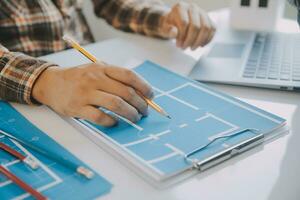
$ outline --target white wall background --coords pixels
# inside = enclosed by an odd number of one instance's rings
[[[91,28],[96,40],[98,41],[112,38],[117,37],[126,37],[126,33],[120,32],[122,31],[117,31],[112,28],[105,23],[104,20],[100,19],[96,17],[95,16],[92,9],[91,1],[89,0],[85,0],[84,9],[86,16]],[[227,7],[230,5],[230,0],[185,0],[185,2],[188,2],[197,4],[205,10],[209,11],[222,8]],[[296,9],[291,6],[287,3],[285,11],[285,17],[296,19]],[[180,1],[181,0],[163,0],[165,3],[171,6]]]

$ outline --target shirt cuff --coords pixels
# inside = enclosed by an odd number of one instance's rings
[[[56,64],[51,63],[19,53],[5,52],[0,58],[0,65],[2,69],[0,75],[0,90],[1,98],[5,100],[10,101],[29,104],[41,104],[35,100],[32,96],[32,90],[34,86],[35,82],[39,77],[43,71],[45,71],[48,67],[57,66]]]
[[[167,7],[161,5],[155,6],[148,8],[144,8],[149,10],[145,11],[148,14],[144,15],[143,12],[143,11],[142,11],[137,19],[138,22],[136,24],[140,25],[141,30],[137,30],[136,32],[144,33],[144,34],[148,36],[161,37],[161,23],[163,16],[167,14],[169,11],[169,9]]]

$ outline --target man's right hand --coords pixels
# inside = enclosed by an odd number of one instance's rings
[[[146,102],[138,95],[137,91],[149,98],[153,98],[153,92],[150,86],[140,77],[132,71],[127,69],[101,64],[88,64],[70,68],[49,68],[43,72],[36,82],[33,89],[32,94],[34,99],[43,104],[47,105],[60,114],[67,116],[82,118],[103,126],[113,126],[117,121],[96,107],[102,107],[114,112],[128,119],[133,122],[140,120],[141,116],[146,116],[148,113],[148,107]]]

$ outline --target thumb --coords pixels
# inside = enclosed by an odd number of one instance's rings
[[[167,23],[163,26],[162,31],[160,35],[165,38],[171,39],[176,38],[178,34],[178,30],[176,26],[175,26]]]

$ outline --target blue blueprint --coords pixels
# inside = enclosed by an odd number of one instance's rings
[[[112,128],[106,128],[81,120],[80,122],[117,144],[125,151],[149,168],[160,175],[170,175],[190,167],[192,164],[184,159],[184,155],[192,150],[205,144],[212,140],[217,136],[226,135],[247,128],[253,128],[258,129],[261,133],[269,132],[273,129],[280,126],[285,120],[279,117],[259,109],[229,96],[213,90],[203,84],[188,79],[171,72],[153,63],[148,61],[134,69],[135,71],[143,77],[152,85],[155,92],[155,101],[169,113],[172,118],[171,120],[163,117],[150,108],[150,114],[137,123],[138,128],[129,125],[121,121],[118,125]],[[214,143],[191,157],[193,159],[202,160],[207,157],[227,148],[232,145],[255,136],[256,133],[248,131],[231,138],[218,140]]]
[[[5,143],[11,147],[25,155],[30,155],[38,161],[40,166],[37,170],[33,170],[26,165],[2,150],[0,150],[0,164],[16,175],[28,184],[39,191],[50,199],[92,199],[109,192],[112,186],[109,182],[97,174],[96,173],[93,179],[89,180],[77,174],[73,171],[27,148],[27,149],[18,143],[11,140],[0,134],[0,141]],[[49,148],[54,151],[78,164],[85,166],[87,166],[79,160],[36,127],[27,120],[18,112],[6,102],[0,101],[0,129],[9,133],[23,140],[28,141],[38,146],[40,145]],[[32,197],[1,174],[0,175],[0,199],[2,200],[16,198],[32,199]],[[61,132],[63,136],[63,129]]]

